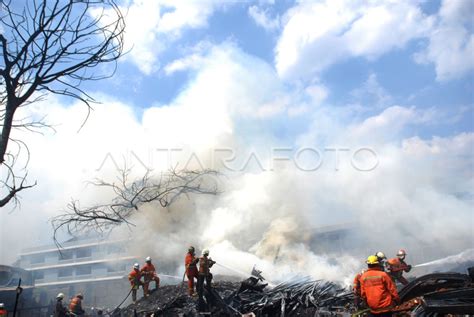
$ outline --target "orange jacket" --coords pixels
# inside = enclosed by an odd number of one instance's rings
[[[410,267],[402,260],[397,257],[396,258],[392,258],[387,261],[389,268],[390,272],[394,272],[393,273],[405,271],[406,272],[410,271]]]
[[[151,263],[146,263],[141,269],[142,274],[147,274],[152,273],[149,275],[152,275],[157,272],[156,271],[155,266]]]
[[[197,258],[192,254],[188,252],[186,255],[185,259],[185,263],[186,271],[188,274],[192,272],[193,273],[197,270],[197,266],[198,258]]]
[[[371,310],[372,313],[380,313],[390,311],[396,304],[399,300],[398,292],[394,283],[387,273],[383,272],[380,268],[370,268],[360,277],[361,289],[361,296],[366,302]]]
[[[140,280],[142,275],[140,271],[135,269],[131,269],[133,270],[129,273],[128,278],[132,286],[135,286],[140,285]]]
[[[69,310],[73,313],[77,314],[81,314],[85,312],[84,311],[82,308],[82,301],[79,297],[75,296],[70,302],[69,306]]]
[[[360,291],[361,286],[361,282],[360,279],[362,275],[367,271],[364,270],[360,272],[355,276],[353,283],[353,291],[356,296],[360,296],[361,294],[360,295],[361,289]]]
[[[215,262],[211,259],[206,256],[203,256],[199,258],[199,274],[202,275],[209,275],[210,273],[210,269],[213,265]]]

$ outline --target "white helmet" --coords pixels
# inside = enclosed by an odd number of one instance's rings
[[[133,266],[134,269],[139,269],[139,267],[140,267],[138,263],[135,263]]]
[[[202,252],[202,255],[206,255],[206,256],[210,254],[208,253],[210,253],[208,249],[204,249]]]
[[[397,253],[397,256],[400,257],[405,257],[406,255],[406,251],[404,249],[400,249]]]
[[[144,260],[147,262],[151,262],[151,257],[149,256]]]
[[[1,309],[5,308],[4,304],[2,303],[0,303],[0,308],[3,308]]]
[[[377,257],[377,258],[382,259],[386,259],[386,257],[384,253],[380,251],[375,254]]]
[[[62,293],[58,293],[56,297],[56,299],[62,299],[66,296]]]

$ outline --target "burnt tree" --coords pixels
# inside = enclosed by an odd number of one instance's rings
[[[72,200],[65,211],[51,219],[54,232],[54,240],[60,246],[57,237],[60,229],[66,229],[67,233],[74,236],[83,235],[92,232],[103,234],[122,224],[133,225],[130,218],[146,204],[157,203],[162,207],[168,207],[181,197],[191,194],[216,195],[220,193],[218,187],[216,178],[220,175],[217,171],[208,169],[200,170],[180,170],[172,169],[159,175],[152,175],[149,171],[141,177],[135,178],[130,176],[132,170],[125,168],[118,171],[119,175],[112,181],[97,179],[88,183],[96,187],[104,188],[111,193],[111,200],[106,202],[84,207],[76,200]]]
[[[43,98],[49,93],[61,95],[81,100],[87,106],[87,120],[94,99],[81,89],[83,81],[98,80],[109,77],[114,73],[117,60],[123,53],[124,18],[114,0],[26,0],[24,1],[1,1],[0,42],[0,127],[1,131],[0,142],[0,208],[12,201],[18,203],[18,192],[35,185],[27,185],[27,174],[26,169],[30,153],[24,140],[16,139],[12,134],[13,129],[24,129],[37,132],[47,126],[41,118],[18,118],[17,110]],[[112,63],[113,67],[103,73],[97,71],[97,65]],[[21,163],[19,158],[20,154],[24,155]]]

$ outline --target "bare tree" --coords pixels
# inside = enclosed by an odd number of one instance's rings
[[[37,132],[47,125],[42,120],[16,117],[17,110],[39,100],[49,93],[66,96],[83,101],[87,107],[87,117],[95,100],[80,88],[83,81],[97,80],[109,77],[114,73],[117,60],[123,53],[124,18],[114,0],[25,0],[22,5],[17,1],[0,1],[1,10],[0,35],[0,126],[1,130],[0,143],[0,167],[1,171],[0,188],[0,208],[12,201],[18,203],[18,192],[35,185],[26,185],[26,169],[29,158],[28,148],[24,141],[12,138],[11,131],[16,128]],[[104,73],[97,73],[97,65],[113,62],[113,69]],[[19,153],[26,153],[19,177],[15,163],[19,162]]]
[[[72,200],[65,211],[51,220],[54,231],[54,240],[59,245],[57,235],[61,228],[65,228],[68,233],[74,236],[85,234],[89,232],[108,233],[114,228],[122,224],[133,225],[130,221],[130,217],[144,205],[156,202],[162,207],[169,207],[178,199],[184,195],[195,194],[217,195],[219,191],[214,177],[220,174],[216,171],[207,169],[194,171],[173,169],[156,177],[147,172],[143,177],[130,180],[130,169],[124,168],[120,172],[115,182],[107,182],[100,178],[89,183],[94,186],[108,189],[114,195],[110,202],[86,207],[82,207],[78,200]]]

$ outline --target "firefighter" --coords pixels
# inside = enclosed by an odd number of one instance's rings
[[[397,257],[389,259],[387,262],[387,266],[388,272],[393,281],[397,281],[401,283],[403,285],[407,285],[408,281],[403,277],[403,272],[408,272],[411,270],[412,266],[407,264],[404,260],[405,260],[406,254],[406,250],[402,249],[397,252]]]
[[[366,262],[368,266],[367,271],[360,276],[361,296],[370,309],[371,316],[378,316],[383,317],[392,315],[391,310],[400,300],[396,287],[390,276],[381,269],[376,255],[370,255]]]
[[[376,253],[375,256],[377,256],[378,260],[380,264],[381,269],[385,271],[386,271],[387,267],[387,259],[384,253],[380,251]]]
[[[210,272],[210,269],[216,262],[212,260],[209,256],[209,250],[205,248],[202,252],[202,255],[199,259],[199,267],[197,285],[197,289],[199,298],[202,299],[203,297],[204,286],[204,282],[206,282],[206,289],[211,290],[211,284],[213,276]]]
[[[192,296],[195,294],[194,291],[194,287],[195,279],[198,279],[198,276],[197,263],[200,259],[195,256],[195,249],[192,245],[188,249],[188,253],[186,254],[185,261],[186,275],[188,279],[188,287],[189,295]]]
[[[65,295],[63,293],[59,293],[56,297],[57,302],[56,303],[54,314],[54,317],[66,317],[67,315],[67,310],[65,306],[64,308],[63,301]]]
[[[155,290],[158,289],[160,284],[160,280],[156,272],[155,266],[152,263],[151,257],[148,256],[145,260],[146,264],[142,267],[141,271],[141,275],[144,277],[144,295],[146,298],[149,294],[149,285],[153,280],[155,283]]]
[[[131,272],[129,273],[128,278],[131,284],[132,292],[132,299],[133,303],[136,303],[137,297],[137,291],[141,285],[142,286],[143,286],[143,282],[141,280],[142,275],[140,269],[139,264],[135,263]],[[145,297],[145,292],[144,295]]]
[[[356,307],[360,308],[362,303],[361,296],[361,287],[360,283],[361,283],[360,279],[362,275],[367,271],[365,270],[360,271],[362,272],[357,273],[353,281],[353,286],[354,300]]]
[[[1,317],[6,316],[4,317],[8,316],[8,313],[3,303],[0,303],[0,315]]]
[[[85,312],[82,307],[82,305],[83,295],[80,293],[75,296],[75,297],[71,299],[69,306],[69,312],[77,316],[82,316],[86,313]]]

